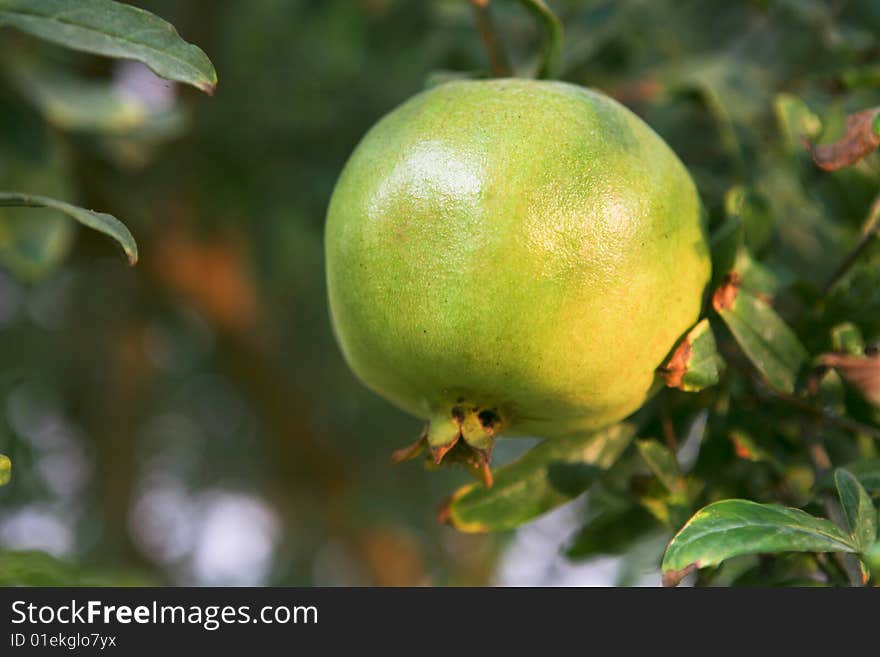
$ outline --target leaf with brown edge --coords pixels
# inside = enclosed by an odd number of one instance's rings
[[[698,563],[692,563],[679,570],[669,570],[663,571],[661,581],[663,587],[676,587],[685,577],[699,568]]]
[[[819,117],[811,111],[801,98],[787,93],[779,93],[774,99],[774,109],[779,128],[784,137],[787,150],[794,151],[800,144],[804,138],[816,138],[822,130],[822,123]]]
[[[878,118],[880,108],[872,108],[849,115],[846,120],[845,133],[841,139],[832,143],[819,145],[813,144],[805,136],[802,140],[804,146],[810,153],[818,167],[827,171],[832,171],[852,165],[864,158],[880,145],[880,122]]]
[[[722,282],[716,289],[713,295],[712,304],[717,313],[732,307],[739,293],[739,289],[741,284],[741,278],[737,272],[733,271],[726,275]]]
[[[841,353],[827,353],[820,356],[820,362],[824,365],[834,368],[847,383],[858,390],[868,402],[875,406],[880,406],[880,353],[867,356],[860,356]]]
[[[740,277],[733,272],[716,291],[713,298],[713,306],[727,326],[742,351],[773,388],[786,393],[792,393],[800,372],[807,360],[808,353],[794,332],[765,300],[740,287]]]
[[[773,554],[787,552],[858,552],[858,547],[849,536],[829,520],[814,517],[799,509],[770,504],[763,504],[741,499],[729,499],[710,504],[694,514],[669,543],[662,561],[663,581],[664,586],[676,586],[683,577],[694,569],[718,565],[726,559],[747,554]]]
[[[401,463],[417,458],[420,455],[427,449],[427,428],[414,443],[394,451],[391,456],[391,463],[395,465]]]
[[[696,392],[716,384],[719,379],[719,365],[720,357],[717,351],[716,343],[708,319],[703,319],[692,328],[680,342],[659,372],[664,379],[667,386],[689,392]]]

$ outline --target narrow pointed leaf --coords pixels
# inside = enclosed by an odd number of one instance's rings
[[[511,529],[580,495],[608,468],[613,464],[635,436],[635,427],[630,424],[620,424],[600,432],[548,440],[535,447],[517,460],[494,471],[494,485],[489,489],[477,483],[462,487],[454,495],[442,515],[457,529],[467,532],[493,531]]]
[[[213,65],[202,50],[182,39],[171,24],[140,8],[110,0],[0,0],[0,27],[8,26],[37,37],[76,50],[106,56],[140,61],[161,77],[191,85],[211,94],[218,82]]]
[[[857,552],[858,548],[849,536],[828,520],[814,517],[798,509],[737,499],[731,499],[714,503],[698,511],[673,538],[667,548],[662,563],[664,585],[676,585],[683,576],[694,569],[717,565],[729,558],[746,554],[765,554],[787,552]]]
[[[736,217],[741,220],[743,227],[744,242],[751,251],[757,252],[766,246],[773,232],[774,220],[770,205],[767,199],[755,188],[742,185],[736,185],[727,190],[725,197],[725,212],[730,217]]]
[[[774,107],[778,123],[790,151],[800,147],[804,138],[816,138],[822,130],[822,123],[818,116],[812,112],[806,104],[799,98],[790,94],[783,93],[777,95],[774,100]]]
[[[691,329],[676,347],[671,356],[660,371],[668,386],[689,392],[695,392],[714,385],[718,382],[720,357],[708,319],[704,319]]]
[[[808,354],[795,334],[768,303],[742,288],[739,276],[734,273],[729,276],[716,291],[713,298],[713,306],[730,330],[742,350],[771,386],[778,390],[789,393],[793,392],[798,375],[806,361]]]
[[[12,465],[11,461],[8,457],[4,455],[0,455],[0,486],[7,484],[11,478],[11,473]]]
[[[636,441],[636,446],[642,458],[657,478],[671,494],[683,490],[684,482],[681,477],[678,464],[674,453],[669,449],[655,440],[648,439]]]
[[[137,246],[133,237],[125,225],[111,215],[84,209],[49,197],[11,192],[0,192],[0,207],[23,207],[50,208],[58,211],[86,226],[111,237],[121,245],[131,265],[136,265],[138,258]]]
[[[835,472],[835,482],[838,493],[852,539],[863,553],[873,544],[877,537],[877,511],[874,507],[870,497],[865,489],[854,475],[842,468],[838,468]]]

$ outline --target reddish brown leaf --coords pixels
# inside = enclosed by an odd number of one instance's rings
[[[678,346],[659,373],[664,378],[666,385],[673,388],[677,388],[681,387],[684,377],[688,370],[688,363],[691,356],[691,344],[690,340],[687,336]]]
[[[411,460],[422,454],[427,447],[427,433],[426,431],[413,443],[405,447],[395,450],[391,456],[391,462],[395,465],[399,463]]]
[[[733,442],[735,454],[740,458],[746,460],[754,460],[754,456],[749,446],[739,439],[735,434],[730,437]]]
[[[662,575],[662,585],[665,587],[675,587],[689,574],[698,568],[698,563],[693,563],[680,570],[667,570]]]
[[[447,524],[451,526],[451,506],[453,499],[451,496],[449,499],[444,502],[438,510],[436,518],[438,523],[446,525]]]
[[[880,354],[868,356],[859,356],[837,353],[828,353],[821,356],[820,362],[829,367],[835,368],[844,380],[858,390],[872,404],[880,406]]]
[[[875,119],[880,113],[880,108],[872,108],[849,115],[846,120],[845,133],[841,139],[830,144],[815,145],[805,138],[802,139],[804,146],[810,153],[817,165],[824,170],[832,171],[854,164],[868,155],[880,145],[880,135],[875,132],[874,125]]]
[[[712,303],[715,310],[720,312],[731,307],[735,301],[738,295],[741,282],[741,278],[737,272],[731,271],[724,279],[714,293]]]
[[[435,463],[439,465],[443,460],[444,456],[457,445],[462,434],[458,433],[453,440],[448,444],[431,448],[431,453]]]

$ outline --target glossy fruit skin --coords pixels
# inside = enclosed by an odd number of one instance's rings
[[[683,333],[696,322],[711,268],[701,203],[688,172],[664,141],[628,109],[600,93],[562,82],[503,79],[450,82],[416,95],[378,122],[359,144],[341,174],[330,203],[326,231],[328,291],[334,329],[348,363],[366,385],[408,413],[437,422],[456,408],[492,409],[506,433],[550,437],[606,426],[634,412],[661,385],[655,372]]]

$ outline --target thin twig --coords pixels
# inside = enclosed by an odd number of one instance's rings
[[[880,194],[872,202],[865,224],[865,227],[859,240],[840,265],[824,288],[824,292],[827,296],[842,280],[853,266],[876,238],[880,237]]]
[[[487,53],[492,74],[496,77],[508,77],[511,72],[505,52],[499,36],[495,29],[490,10],[490,0],[469,0],[473,9],[477,28]]]
[[[862,433],[880,441],[880,427],[871,426],[834,413],[825,409],[818,407],[807,401],[797,397],[769,389],[762,385],[761,388],[772,398],[783,402],[803,412],[838,428],[855,433]]]
[[[749,377],[753,389],[762,399],[773,399],[784,403],[810,416],[825,422],[840,429],[857,434],[864,434],[880,441],[880,427],[862,423],[844,416],[838,415],[824,408],[817,406],[805,399],[770,388],[766,383],[751,375],[750,369],[735,358],[726,358],[727,365],[736,369]]]

